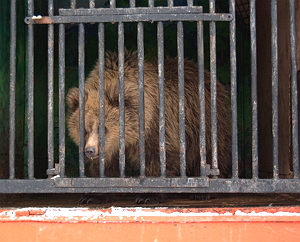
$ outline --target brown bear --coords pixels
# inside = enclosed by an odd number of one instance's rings
[[[105,64],[105,167],[106,176],[119,176],[119,86],[118,55],[110,52],[106,54]],[[138,66],[137,53],[125,51],[124,63],[125,101],[125,141],[126,171],[139,171],[139,131]],[[144,66],[144,89],[145,111],[145,144],[146,176],[160,176],[159,147],[159,108],[158,63],[145,61]],[[198,176],[200,172],[200,160],[199,137],[200,117],[198,83],[198,65],[192,61],[184,59],[185,115],[185,127],[187,176]],[[164,62],[165,111],[166,139],[166,163],[167,176],[180,176],[179,152],[180,148],[179,141],[179,132],[178,73],[178,58],[166,58]],[[91,162],[90,171],[90,176],[99,176],[98,158],[99,152],[99,136],[99,88],[98,84],[99,72],[97,64],[90,74],[85,83],[85,153]],[[218,163],[221,176],[227,176],[230,162],[230,114],[228,99],[228,94],[224,86],[217,82],[217,119],[218,131],[217,135],[218,153]],[[69,134],[75,143],[79,145],[79,88],[71,88],[68,93],[66,99],[69,109],[69,114],[67,119]],[[206,143],[207,163],[211,163],[212,158],[211,137],[211,108],[210,73],[205,70],[205,108],[206,130]]]

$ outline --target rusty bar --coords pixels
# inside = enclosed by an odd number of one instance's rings
[[[30,179],[34,179],[34,29],[33,25],[29,25],[28,28],[28,112],[27,116],[28,120],[28,178]],[[28,16],[33,16],[34,10],[34,5],[33,0],[28,0]]]
[[[204,49],[203,28],[203,22],[198,20],[197,25],[197,36],[198,66],[199,96],[199,100],[200,116],[195,118],[200,118],[200,128],[199,126],[200,131],[199,134],[200,134],[199,138],[200,142],[199,143],[201,163],[201,177],[202,177],[207,175],[205,170],[206,166],[206,135],[205,118],[206,120],[205,113],[205,92],[204,71]]]
[[[256,33],[256,4],[255,0],[250,0],[250,19],[251,51],[251,84],[252,114],[252,178],[257,179],[258,179],[258,137],[257,104],[257,47],[256,42],[257,44]]]
[[[55,25],[52,24],[48,25],[48,168],[47,172],[48,178],[50,178],[54,175],[53,171],[54,163],[54,88],[54,34],[54,26]],[[51,16],[53,15],[53,0],[48,0],[48,15]]]
[[[216,53],[216,24],[213,20],[210,23],[210,61],[211,83],[211,134],[212,156],[212,169],[214,170],[218,169],[218,164],[217,143],[217,102],[216,98],[217,94],[216,95],[217,91],[216,85],[217,86]],[[215,0],[210,0],[209,5],[210,9],[210,13],[215,13]],[[216,175],[214,171],[213,170],[213,174],[215,179],[217,174]]]
[[[119,142],[119,157],[120,175],[121,177],[125,177],[125,102],[124,98],[125,94],[124,71],[124,23],[120,22],[118,24],[118,60],[119,82],[119,133],[120,137]]]
[[[291,95],[292,117],[292,144],[293,164],[294,178],[299,178],[299,159],[298,130],[298,105],[297,82],[297,57],[296,52],[297,54],[296,39],[296,28],[295,5],[295,0],[291,0],[289,1],[290,5],[290,31],[291,53]]]
[[[158,70],[159,92],[159,143],[160,159],[160,163],[161,177],[166,177],[166,144],[165,135],[166,131],[165,122],[165,112],[164,85],[164,29],[163,24],[162,22],[158,22],[157,27],[157,33],[158,55]]]
[[[26,17],[24,21],[25,21],[26,24],[45,24],[62,23],[67,23],[70,21],[56,21],[52,19],[56,17],[43,16],[45,17],[42,17],[42,19],[33,19],[30,17]]]
[[[278,180],[279,176],[279,172],[278,163],[279,165],[278,156],[278,40],[277,17],[277,0],[271,0],[271,31],[272,29],[271,35],[272,57],[272,123],[273,145],[273,178]]]
[[[141,177],[145,176],[145,109],[144,104],[145,106],[144,97],[144,27],[142,22],[139,22],[137,28],[138,26],[138,36],[137,40],[138,44],[138,78],[139,100],[139,148],[140,168],[140,175]]]
[[[59,159],[60,177],[64,177],[65,175],[65,121],[65,25],[60,23],[59,28]]]
[[[100,177],[105,177],[105,74],[104,76],[105,70],[105,41],[104,37],[105,33],[104,29],[104,25],[103,23],[99,23],[98,30],[98,57],[99,79],[99,131],[99,159]]]
[[[237,125],[238,127],[237,120],[237,81],[236,64],[237,66],[236,59],[236,33],[235,10],[235,0],[230,0],[229,10],[232,15],[233,15],[233,19],[230,23],[230,62],[231,84],[231,106],[232,122],[232,126],[231,131],[232,129],[232,178],[234,179],[238,178],[239,174],[238,173],[238,132]]]
[[[101,15],[96,15],[96,11],[94,15],[90,15],[90,12],[86,12],[85,15],[56,16],[50,17],[45,16],[40,19],[33,19],[30,17],[26,17],[24,21],[27,24],[48,24],[53,23],[57,24],[62,23],[88,23],[111,22],[144,22],[163,21],[201,21],[232,21],[232,14],[198,14],[197,12],[192,14],[188,13],[174,13],[170,14],[166,13],[159,14],[159,18],[157,13],[145,13],[141,14],[137,13],[129,13],[127,12],[123,14],[111,14],[113,13],[102,11],[107,14],[98,13]]]
[[[180,157],[180,175],[183,177],[187,176],[186,175],[186,151],[185,130],[185,102],[184,81],[184,48],[183,37],[184,39],[183,30],[183,24],[181,20],[177,24],[177,40],[178,62],[178,88],[179,92],[178,96],[179,100],[179,133],[180,153],[179,151]]]
[[[79,87],[79,109],[80,113],[79,122],[80,135],[79,144],[79,173],[80,177],[84,177],[84,158],[85,136],[85,91],[84,89],[85,75],[84,71],[85,67],[84,68],[85,60],[84,41],[85,33],[84,24],[82,23],[80,24],[79,25],[79,32],[78,53],[78,65]]]
[[[10,116],[9,121],[10,119],[9,134],[9,178],[14,180],[15,176],[15,130],[16,126],[15,121],[15,115],[16,99],[15,101],[16,94],[16,90],[15,92],[16,86],[16,0],[12,0],[11,2],[10,23]]]

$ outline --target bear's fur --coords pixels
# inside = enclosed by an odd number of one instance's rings
[[[118,55],[114,53],[107,53],[105,61],[105,171],[107,176],[119,176],[119,92]],[[125,137],[126,173],[130,176],[139,171],[139,129],[138,68],[137,53],[125,51],[124,73],[125,87]],[[145,129],[145,142],[146,176],[160,176],[159,141],[159,115],[158,66],[157,62],[144,62]],[[179,152],[180,148],[179,142],[178,85],[178,58],[166,58],[164,65],[165,111],[167,176],[180,176]],[[184,60],[185,94],[185,124],[187,176],[198,176],[200,171],[199,126],[200,115],[198,89],[198,67],[193,61]],[[86,154],[91,161],[90,168],[90,176],[99,176],[99,145],[98,141],[99,119],[99,104],[98,63],[90,73],[85,83],[85,148]],[[231,128],[230,113],[226,88],[221,84],[217,82],[217,119],[218,131],[217,135],[218,153],[218,162],[221,176],[227,176],[230,162],[230,139]],[[68,93],[66,98],[69,109],[69,114],[67,119],[69,134],[75,143],[79,145],[79,88],[71,88]],[[211,106],[210,73],[205,70],[205,108],[206,130],[206,151],[207,163],[211,163],[212,158],[211,135]]]

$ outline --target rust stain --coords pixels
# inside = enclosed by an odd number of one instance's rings
[[[52,17],[44,16],[46,17],[42,17],[41,19],[36,19],[32,18],[33,21],[37,24],[52,24],[55,22],[50,18]]]

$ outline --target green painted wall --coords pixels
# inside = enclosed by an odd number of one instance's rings
[[[0,126],[0,178],[8,177],[8,168],[7,164],[9,155],[9,98],[10,76],[9,72],[10,58],[10,1],[4,1],[1,3],[0,14],[0,118],[1,116]],[[25,89],[25,54],[26,50],[25,43],[25,33],[24,14],[25,6],[24,1],[18,0],[17,3],[18,8],[17,15],[17,46],[16,71],[17,69],[16,78],[16,140],[19,142],[16,142],[16,177],[23,177],[23,166],[24,154],[23,149],[25,145],[24,140],[24,109],[25,105],[24,101]]]

